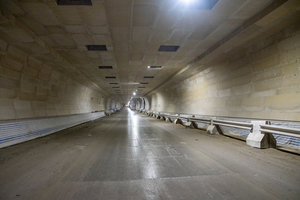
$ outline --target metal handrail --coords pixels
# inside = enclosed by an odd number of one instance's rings
[[[252,124],[251,123],[241,122],[232,121],[222,120],[213,119],[213,124],[221,123],[226,124],[241,126],[246,127],[252,127]]]
[[[250,130],[253,128],[251,127],[241,126],[228,124],[216,122],[215,124],[215,122],[212,124],[217,125],[218,125],[230,127],[242,129]]]
[[[204,123],[209,123],[212,121],[210,119],[206,119],[196,118],[190,118],[190,121],[196,121],[194,122],[200,121]]]
[[[263,132],[277,134],[291,137],[300,138],[300,129],[291,128],[279,126],[269,125],[260,125],[260,131]]]

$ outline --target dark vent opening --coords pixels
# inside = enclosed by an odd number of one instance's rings
[[[114,88],[121,88],[119,87],[111,87]]]
[[[161,69],[163,67],[161,66],[148,66],[149,69]]]
[[[147,84],[149,83],[142,82],[139,84]]]
[[[146,88],[144,87],[137,87],[140,88]]]
[[[181,46],[175,46],[161,45],[158,51],[167,52],[176,52],[179,48]]]
[[[115,79],[117,77],[113,76],[107,76],[104,78],[111,79]]]
[[[57,5],[92,5],[92,4],[91,0],[56,0]]]
[[[211,10],[216,4],[219,0],[203,0],[199,1],[195,1],[190,3],[187,7],[191,9],[196,9],[207,10]]]
[[[117,83],[108,83],[111,84],[119,84]]]
[[[144,78],[154,78],[154,76],[144,76]]]
[[[86,45],[88,51],[107,51],[106,45]]]
[[[99,66],[99,69],[113,69],[113,67],[111,66]]]

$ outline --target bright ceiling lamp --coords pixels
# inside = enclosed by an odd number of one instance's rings
[[[135,91],[134,93],[133,91],[133,95],[136,95]]]

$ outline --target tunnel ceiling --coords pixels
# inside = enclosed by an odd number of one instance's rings
[[[82,2],[89,4],[88,1],[29,0],[1,0],[0,38],[6,42],[15,46],[41,61],[57,68],[62,72],[81,80],[93,88],[103,92],[112,99],[128,102],[134,90],[138,90],[137,96],[143,96],[154,92],[163,85],[180,81],[191,76],[205,68],[206,64],[216,62],[252,44],[258,40],[268,36],[271,32],[278,31],[299,19],[299,1],[295,0],[290,1],[280,0],[229,0],[209,1],[214,4],[201,6],[192,4],[188,5],[180,0],[92,0],[89,5],[57,5],[66,2],[76,4]],[[153,66],[150,70],[147,66]]]

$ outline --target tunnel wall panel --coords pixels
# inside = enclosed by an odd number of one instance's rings
[[[114,109],[116,103],[102,94],[100,89],[93,85],[73,67],[66,63],[54,62],[43,62],[33,56],[30,56],[18,48],[12,45],[8,45],[3,41],[0,40],[0,120],[5,120],[31,118],[54,116],[69,115],[83,113],[87,113],[95,111]]]
[[[300,34],[300,24],[299,22],[271,36],[244,50],[240,50],[234,55],[216,64],[207,64],[204,66],[205,70],[177,84],[168,83],[156,93],[151,96],[151,110],[179,113],[188,113],[202,115],[244,118],[268,119],[300,121]]]

